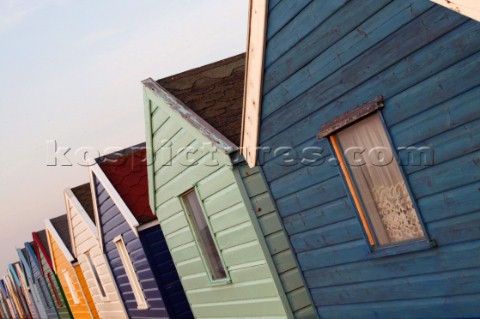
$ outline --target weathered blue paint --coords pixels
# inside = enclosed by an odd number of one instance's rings
[[[165,277],[163,271],[168,270],[167,265],[159,264],[150,264],[145,249],[152,253],[160,253],[167,264],[173,262],[169,253],[164,246],[155,247],[159,241],[143,241],[145,248],[142,244],[141,238],[144,234],[148,235],[152,232],[161,242],[165,241],[158,225],[153,229],[143,232],[139,232],[139,237],[134,233],[119,209],[112,200],[102,184],[94,177],[99,219],[105,253],[111,268],[119,290],[130,318],[192,318],[190,309],[176,272]],[[134,267],[148,305],[148,309],[138,309],[136,301],[113,239],[120,235],[122,236]],[[160,273],[162,277],[156,277]]]
[[[41,273],[40,266],[37,256],[33,247],[30,243],[25,243],[25,247],[27,251],[27,259],[30,266],[32,277],[32,281],[33,287],[35,294],[38,298],[38,309],[40,313],[41,318],[59,318],[55,307],[53,303],[53,299],[50,293],[46,282]]]
[[[34,279],[31,267],[29,262],[27,259],[28,257],[23,253],[29,253],[25,250],[20,249],[16,248],[17,252],[24,274],[25,279],[26,277],[26,283],[29,289],[28,290],[30,294],[30,299],[33,301],[35,309],[32,311],[32,315],[33,319],[40,318],[45,318],[46,316],[45,310],[39,294],[38,289],[34,284]]]
[[[259,140],[261,147],[291,147],[294,151],[283,157],[284,152],[260,154],[261,164],[318,311],[320,318],[443,318],[476,317],[480,315],[480,129],[480,23],[425,0],[373,0],[297,1],[270,1],[267,28],[263,99]],[[372,258],[348,191],[338,168],[329,164],[326,159],[333,157],[329,140],[316,138],[320,126],[379,95],[385,97],[385,107],[381,111],[395,147],[426,146],[434,149],[434,166],[404,166],[403,170],[411,188],[430,239],[435,240],[439,246],[419,251]],[[313,146],[322,148],[323,162],[317,157],[313,166],[300,163],[303,149]],[[295,165],[282,165],[283,161],[296,154],[298,159]],[[407,154],[403,149],[398,156],[404,159]]]
[[[171,318],[185,319],[192,318],[192,312],[181,283],[163,234],[159,225],[157,225],[141,231],[140,230],[139,236],[158,286],[161,288],[162,296],[165,296],[164,301],[169,312]]]

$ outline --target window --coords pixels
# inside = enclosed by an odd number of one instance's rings
[[[80,302],[77,294],[72,282],[69,274],[67,270],[63,270],[63,275],[66,282],[69,290],[74,302],[74,304],[79,304]]]
[[[199,200],[195,191],[195,189],[192,189],[181,196],[187,215],[194,232],[197,241],[200,247],[201,253],[203,257],[212,281],[223,280],[227,279],[227,275],[218,250],[215,244],[204,213]]]
[[[367,116],[345,128],[338,130],[329,136],[359,215],[370,244],[374,248],[381,248],[409,242],[421,241],[426,239],[424,230],[397,161],[379,112]]]
[[[143,291],[141,287],[132,262],[129,255],[122,237],[118,235],[114,240],[117,249],[128,279],[133,291],[134,296],[137,303],[137,307],[140,309],[144,309],[148,308]]]
[[[88,264],[92,273],[96,284],[101,294],[102,298],[106,298],[106,294],[102,284],[98,273],[92,259],[89,252],[85,253],[85,254],[87,258]]]
[[[63,306],[62,305],[60,298],[59,298],[57,290],[51,275],[51,273],[48,273],[47,276],[52,290],[55,298],[56,303],[59,308]]]

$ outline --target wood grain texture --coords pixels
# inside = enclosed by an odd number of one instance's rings
[[[480,24],[426,0],[416,1],[371,1],[369,6],[357,1],[332,1],[328,6],[339,6],[328,12],[313,9],[321,4],[307,3],[300,10],[283,13],[290,18],[280,18],[281,2],[272,7],[267,26],[274,26],[267,41],[261,128],[259,146],[272,148],[262,162],[265,175],[304,277],[321,318],[443,318],[476,317],[480,311],[478,302],[480,274],[478,270],[480,258],[477,252],[480,241],[479,164],[479,125],[480,115],[477,104],[480,99]],[[409,156],[407,147],[427,147],[433,150],[434,165],[406,164],[402,166],[430,238],[439,244],[435,248],[390,256],[372,258],[357,215],[338,166],[328,161],[332,156],[331,146],[326,139],[316,140],[315,136],[322,125],[378,95],[384,96],[385,106],[381,111],[389,134],[401,160]],[[322,156],[316,165],[305,165],[301,162],[304,148],[320,147]],[[292,154],[297,155],[297,162],[285,166],[285,159]],[[280,147],[287,147],[290,153],[273,151]],[[265,230],[274,231],[276,222]],[[318,17],[322,19],[305,19],[308,15]]]
[[[84,291],[76,271],[70,262],[66,258],[52,235],[47,231],[51,245],[52,260],[55,266],[59,280],[64,292],[74,318],[99,318],[95,308],[91,309],[87,299],[86,294],[90,294],[89,290]],[[69,276],[74,288],[74,292],[79,300],[79,304],[76,304],[63,274],[65,270]]]
[[[255,232],[249,213],[234,176],[229,156],[221,152],[216,153],[217,165],[208,165],[210,158],[208,151],[201,151],[195,159],[195,165],[185,165],[185,155],[181,149],[186,146],[201,145],[207,141],[203,135],[188,128],[188,123],[180,117],[176,117],[163,101],[156,96],[147,94],[146,107],[152,104],[152,108],[160,108],[152,114],[152,122],[158,121],[163,123],[152,136],[152,151],[159,155],[163,152],[162,147],[171,141],[174,148],[181,151],[169,161],[154,159],[154,166],[149,187],[155,186],[154,192],[156,205],[155,210],[182,284],[195,317],[201,318],[210,317],[270,317],[287,318],[287,310],[280,297],[280,293],[266,259],[268,252],[263,249],[258,240],[259,234]],[[195,186],[200,199],[230,278],[230,284],[211,285],[205,266],[178,196]],[[260,200],[256,203],[265,202],[260,199],[261,195],[252,185],[251,191],[254,197]]]
[[[126,313],[109,266],[97,239],[90,229],[88,222],[83,218],[89,218],[86,214],[82,216],[68,199],[66,202],[68,214],[70,221],[72,236],[77,258],[79,263],[87,285],[100,318],[114,319],[119,318],[127,318]],[[105,290],[107,297],[103,298],[97,284],[86,257],[86,253],[90,254],[98,273],[102,284]]]

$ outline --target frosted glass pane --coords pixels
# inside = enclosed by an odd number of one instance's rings
[[[402,176],[399,165],[393,156],[393,152],[384,128],[378,114],[374,114],[350,126],[336,134],[337,139],[342,149],[344,157],[356,185],[357,191],[362,201],[378,242],[379,246],[391,245],[396,243],[424,239],[424,234],[420,222]]]

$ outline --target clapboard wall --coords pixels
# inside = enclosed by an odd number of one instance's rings
[[[191,310],[178,274],[171,255],[162,232],[159,225],[158,225],[139,231],[140,239],[144,248],[146,256],[151,266],[151,269],[164,297],[164,301],[169,312],[170,318],[185,319],[193,318]]]
[[[33,244],[27,243],[25,245],[26,251],[27,249],[28,260],[31,267],[33,277],[35,281],[34,283],[37,294],[40,298],[43,307],[39,307],[39,310],[43,310],[41,314],[43,316],[46,318],[58,318],[58,315],[54,305],[52,297],[47,286],[46,282],[41,273],[40,264],[37,258],[35,251],[33,247]]]
[[[331,157],[332,150],[328,140],[315,138],[321,125],[380,94],[386,99],[382,113],[395,147],[410,146],[426,146],[434,149],[434,166],[407,166],[403,168],[430,238],[438,242],[438,247],[412,253],[372,259],[358,220],[338,168],[327,163],[282,165],[283,157],[273,152],[265,154],[262,166],[319,314],[321,318],[441,318],[476,317],[480,312],[480,159],[480,110],[480,23],[426,0],[366,0],[298,1],[269,1],[260,145],[275,148],[282,146],[292,147],[301,156],[301,150],[309,146],[321,147],[325,158]]]
[[[149,174],[149,184],[155,197],[155,210],[193,313],[196,318],[209,318],[213,317],[232,318],[238,317],[245,318],[286,318],[290,310],[283,300],[283,287],[279,287],[267,257],[270,253],[262,245],[248,210],[241,193],[227,154],[217,151],[219,165],[208,165],[208,151],[200,147],[202,143],[208,141],[199,131],[188,123],[162,99],[145,89],[146,116],[151,117],[151,127],[147,133],[153,144],[152,152],[156,153],[153,174]],[[230,276],[231,282],[226,284],[212,285],[184,211],[179,196],[195,185],[225,266]],[[186,147],[197,148],[201,150],[195,154],[198,165],[184,165]],[[173,154],[177,154],[172,160],[171,165],[164,165],[170,160],[161,154],[164,150],[161,146],[171,141]]]
[[[124,307],[109,266],[105,256],[102,251],[98,240],[95,226],[92,220],[71,192],[71,198],[66,200],[66,204],[72,236],[72,245],[84,276],[87,285],[92,297],[89,301],[89,308],[95,307],[101,319],[123,319],[127,318],[126,312]],[[92,261],[98,273],[100,281],[107,296],[103,297],[96,281],[95,276],[89,264],[87,253],[91,256]],[[76,206],[71,202],[76,200]]]
[[[168,314],[166,310],[165,305],[146,256],[141,242],[137,235],[133,233],[132,229],[101,183],[94,177],[96,199],[102,236],[102,244],[104,247],[104,251],[111,268],[120,293],[130,318],[168,318]],[[120,235],[123,237],[124,242],[130,257],[148,306],[148,309],[138,309],[135,297],[124,267],[120,258],[119,253],[113,240]]]
[[[250,168],[244,164],[238,166],[239,177],[241,177],[241,182],[250,201],[267,244],[281,282],[290,304],[295,318],[316,318],[316,312],[314,308],[310,297],[307,291],[295,257],[289,243],[288,238],[272,198],[266,187],[266,183],[259,167]]]

